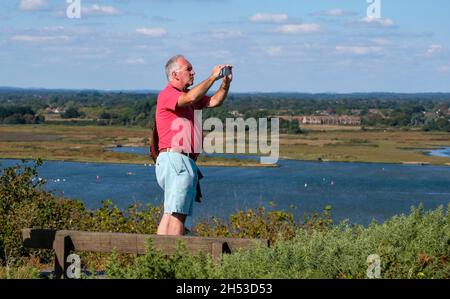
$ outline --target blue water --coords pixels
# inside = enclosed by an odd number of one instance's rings
[[[331,205],[334,221],[340,221],[348,218],[350,222],[366,225],[374,219],[380,222],[402,213],[409,213],[411,206],[417,206],[422,202],[427,209],[433,209],[441,205],[447,206],[450,202],[450,167],[359,163],[329,163],[280,160],[278,168],[201,167],[204,177],[201,182],[204,202],[195,204],[193,218],[188,222],[188,226],[204,218],[213,216],[225,218],[240,209],[255,208],[261,205],[269,207],[271,201],[276,205],[271,209],[292,211],[299,220],[304,213],[320,212],[326,205]],[[84,163],[46,161],[39,171],[40,177],[47,179],[46,189],[58,195],[82,200],[88,208],[98,208],[103,200],[110,199],[122,209],[133,203],[140,202],[145,204],[160,205],[163,201],[163,192],[157,184],[153,166],[142,165]],[[0,168],[14,165],[17,160],[2,160]],[[148,149],[133,149],[135,153],[148,155]],[[129,148],[116,148],[117,151],[131,152]]]
[[[428,151],[428,155],[432,156],[443,157],[450,157],[450,147],[446,147],[444,148]]]

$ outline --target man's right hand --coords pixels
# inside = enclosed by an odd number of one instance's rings
[[[215,66],[212,71],[212,73],[211,75],[214,79],[216,81],[220,79],[221,79],[220,74],[222,69],[228,66],[230,66],[231,65],[223,64],[221,65]]]

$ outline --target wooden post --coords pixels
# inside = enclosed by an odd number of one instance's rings
[[[55,239],[53,244],[53,248],[55,252],[55,263],[54,274],[56,278],[67,278],[67,270],[68,264],[66,260],[71,250],[73,250],[73,245],[69,235],[63,231],[58,231],[56,234]]]
[[[213,262],[217,264],[218,263],[220,262],[221,258],[223,253],[231,253],[229,246],[227,242],[214,242],[210,245],[212,246],[211,251]]]

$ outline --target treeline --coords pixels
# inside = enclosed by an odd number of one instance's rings
[[[276,93],[231,93],[223,106],[217,109],[208,109],[204,111],[203,118],[216,117],[223,121],[227,118],[233,117],[254,118],[268,118],[283,115],[291,116],[306,115],[333,115],[340,116],[344,115],[357,116],[361,118],[361,125],[365,127],[415,127],[429,130],[450,131],[450,94],[442,93],[404,94],[382,93],[328,94]],[[149,126],[153,125],[156,106],[157,92],[111,92],[89,91],[31,90],[0,89],[0,107],[28,107],[32,113],[22,113],[22,121],[17,115],[12,117],[15,113],[7,115],[8,122],[23,121],[17,123],[29,123],[31,115],[42,115],[56,112],[63,121],[69,119],[83,119],[85,123],[101,125]],[[280,125],[282,132],[295,133],[301,132],[297,121],[280,120]],[[44,121],[42,117],[34,121]]]
[[[41,116],[36,114],[31,107],[27,106],[20,106],[4,107],[0,106],[0,123],[7,124],[33,124],[40,123],[44,122],[44,118]]]
[[[75,119],[70,123],[79,124],[114,125],[137,126],[149,126],[153,121],[156,108],[156,102],[157,94],[141,94],[137,93],[86,91],[32,90],[15,90],[8,89],[4,90],[0,90],[0,107],[11,106],[27,106],[37,115],[52,114],[60,117],[61,121],[52,119],[47,122],[68,124],[67,119]]]

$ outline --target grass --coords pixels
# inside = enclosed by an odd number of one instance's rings
[[[120,163],[135,164],[144,164],[152,162],[150,158],[145,156],[132,154],[111,152],[108,148],[120,146],[148,147],[151,133],[150,129],[140,128],[97,126],[76,126],[54,125],[0,125],[0,158],[7,159],[29,159],[58,160],[78,162]],[[229,166],[258,167],[262,165],[257,161],[206,157],[200,159],[199,165],[208,166]]]
[[[307,134],[295,135],[280,135],[280,154],[281,158],[311,161],[319,161],[362,162],[450,165],[450,158],[428,156],[423,153],[424,149],[433,149],[445,146],[450,146],[450,133],[394,130],[362,130],[356,127],[318,126],[306,126],[302,128]],[[68,161],[143,164],[151,162],[150,158],[132,154],[111,152],[105,149],[120,145],[145,147],[149,146],[150,129],[133,127],[83,126],[48,125],[0,125],[0,158],[33,159],[40,157],[45,160],[61,160]],[[221,158],[201,157],[198,165],[209,166],[241,166],[245,167],[262,166],[258,161]]]
[[[334,128],[331,130],[319,130],[317,127],[305,129],[307,133],[302,135],[295,136],[289,135],[282,135],[280,139],[280,155],[284,158],[314,161],[320,160],[325,161],[358,162],[389,163],[409,163],[443,165],[450,165],[450,158],[428,156],[423,153],[425,149],[434,149],[446,146],[450,146],[450,133],[438,132],[409,131],[393,130],[376,130],[364,131],[353,128],[346,129],[341,127],[341,131]]]

